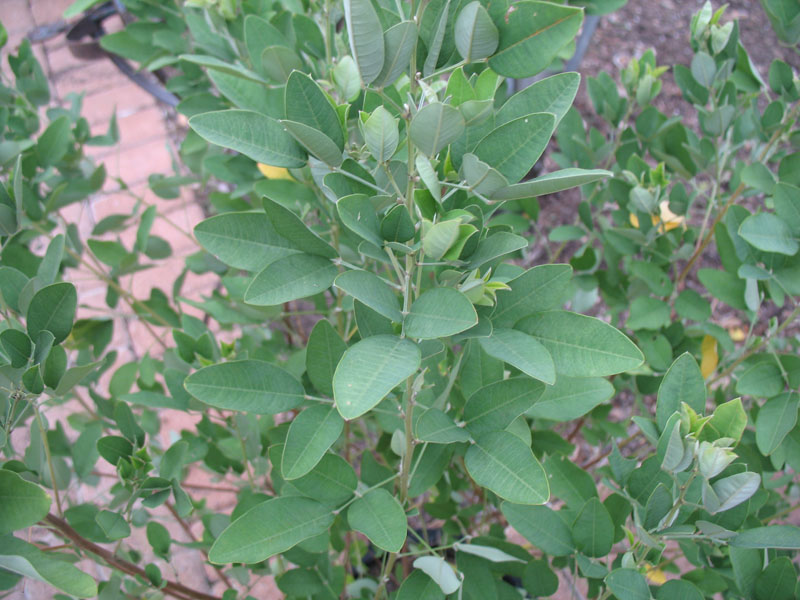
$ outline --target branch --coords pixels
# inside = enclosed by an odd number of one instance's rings
[[[146,581],[150,581],[145,570],[134,564],[115,556],[112,552],[84,538],[62,519],[52,514],[48,514],[43,520],[55,529],[58,534],[71,541],[80,549],[98,556],[112,567],[128,575],[141,577]],[[161,591],[180,600],[221,600],[220,598],[187,587],[176,582],[167,581]]]

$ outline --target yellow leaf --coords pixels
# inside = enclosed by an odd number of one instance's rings
[[[286,168],[272,166],[261,163],[257,163],[258,169],[265,177],[272,179],[283,179],[294,180]]]
[[[667,580],[665,573],[661,570],[657,568],[647,564],[646,569],[646,577],[651,584],[659,585],[663,585]]]
[[[704,378],[708,378],[715,370],[718,364],[719,360],[717,348],[717,342],[715,338],[705,334],[701,346],[701,372]]]
[[[639,226],[639,221],[637,215],[633,213],[631,213],[629,217],[629,221],[633,227],[637,228],[638,230]]]

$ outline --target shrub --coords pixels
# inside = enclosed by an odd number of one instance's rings
[[[3,88],[0,206],[1,361],[0,582],[7,589],[21,576],[38,578],[74,597],[165,594],[181,599],[214,597],[166,572],[175,541],[166,521],[192,535],[188,520],[202,522],[202,536],[192,543],[214,567],[225,600],[246,596],[253,580],[271,573],[288,598],[505,598],[550,596],[563,578],[577,595],[625,600],[708,596],[791,598],[797,593],[792,551],[800,549],[800,528],[780,523],[793,509],[798,465],[796,309],[765,326],[758,321],[763,303],[796,305],[800,194],[793,165],[798,87],[791,68],[778,60],[764,83],[739,42],[737,26],[706,5],[692,21],[692,68],[675,67],[676,80],[697,114],[697,130],[653,107],[664,71],[649,52],[622,71],[623,97],[609,74],[587,82],[591,101],[610,134],[586,129],[572,105],[581,78],[575,72],[550,76],[507,98],[504,77],[532,77],[568,54],[584,13],[578,6],[524,0],[513,5],[439,0],[406,6],[346,0],[343,7],[267,8],[261,2],[204,2],[205,9],[129,1],[142,19],[104,40],[104,46],[150,66],[178,69],[169,83],[190,123],[181,158],[197,174],[232,184],[209,195],[216,214],[198,224],[193,235],[205,250],[189,258],[186,269],[217,274],[220,286],[199,306],[205,321],[182,311],[181,282],[142,301],[120,286],[120,279],[169,254],[169,243],[150,234],[156,207],[102,221],[83,245],[74,226],[62,223],[57,210],[99,189],[104,178],[83,157],[83,145],[116,141],[114,122],[106,136],[91,139],[77,100],[70,111],[51,110],[41,135],[36,108],[49,100],[44,78],[27,45],[11,61],[17,89]],[[171,330],[174,345],[121,366],[107,349],[114,324],[106,319],[76,319],[77,293],[69,272],[81,264],[107,283],[110,308],[121,302],[154,333]],[[559,247],[545,264],[529,265],[527,229],[541,209],[536,198],[574,188],[582,195],[575,222],[547,233]],[[232,510],[214,510],[187,480],[200,470],[216,474],[237,496]],[[708,293],[744,315],[751,325],[742,345],[712,322]],[[162,446],[158,436],[160,409],[186,411],[199,421]],[[23,539],[30,527],[47,527],[67,543],[42,548]],[[82,557],[110,566],[116,574],[98,582],[70,563]],[[528,177],[555,135],[559,170]],[[64,423],[47,418],[49,408],[70,401],[81,403]],[[153,189],[169,196],[185,177],[151,177]],[[134,247],[102,237],[136,224]],[[99,485],[97,461],[116,469],[111,489]],[[712,240],[724,270],[692,270],[713,263]],[[89,502],[66,490],[98,488]],[[143,531],[150,549],[136,545],[135,530]],[[608,11],[622,2],[597,3],[589,8]],[[698,228],[688,216],[706,210]]]

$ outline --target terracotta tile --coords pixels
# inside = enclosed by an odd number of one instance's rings
[[[99,60],[79,63],[77,67],[57,72],[53,77],[55,86],[62,98],[69,93],[83,93],[87,96],[115,87],[128,84],[129,80],[108,60]]]
[[[36,26],[27,0],[3,0],[0,3],[0,20],[8,32],[10,39],[13,34],[20,32],[24,33]]]
[[[91,94],[84,99],[83,108],[83,113],[91,124],[107,123],[115,109],[119,120],[155,104],[155,100],[146,92],[131,82],[126,83]]]
[[[63,13],[75,0],[31,0],[31,8],[36,25],[41,25],[48,24],[63,20]]]
[[[105,164],[109,179],[114,178],[120,178],[129,186],[139,183],[146,182],[148,176],[155,173],[163,173],[171,171],[171,158],[165,139],[157,139],[128,149],[123,148],[106,156],[100,162]],[[113,181],[108,180],[107,184],[110,188],[115,185]]]

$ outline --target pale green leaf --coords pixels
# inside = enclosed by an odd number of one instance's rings
[[[331,261],[323,257],[307,254],[294,254],[274,261],[256,275],[245,292],[244,299],[246,303],[261,306],[272,306],[315,295],[329,288],[338,274],[338,270]]]
[[[531,169],[544,151],[555,128],[555,117],[548,113],[536,113],[520,117],[496,128],[482,139],[475,148],[474,153],[479,159],[490,165],[500,173],[510,182],[516,182],[522,179]]]
[[[353,503],[348,510],[347,519],[351,527],[367,536],[378,547],[389,552],[399,552],[403,547],[406,537],[407,521],[405,513],[399,502],[389,492],[382,488],[377,488],[370,491]]]
[[[303,387],[291,374],[276,366],[266,362],[254,360],[244,360],[222,363],[205,367],[185,378],[184,386],[188,392],[203,403],[219,408],[257,414],[274,414],[295,408],[302,402],[304,395]]]
[[[394,154],[399,142],[399,133],[397,121],[383,106],[379,106],[372,113],[363,125],[364,139],[370,152],[375,160],[381,163],[385,163],[389,161]]]
[[[412,303],[409,314],[404,318],[404,331],[409,337],[421,339],[430,339],[451,336],[466,330],[478,323],[478,317],[474,307],[465,295],[451,288],[440,287],[426,291]]]
[[[434,157],[444,148],[459,138],[465,130],[465,124],[464,119],[459,110],[451,106],[439,102],[435,102],[425,106],[414,116],[409,127],[409,134],[412,140],[419,150],[429,157]]]
[[[423,556],[414,560],[413,566],[422,571],[438,584],[442,592],[448,595],[456,592],[461,586],[461,581],[456,575],[452,567],[442,558],[438,556]]]
[[[385,61],[379,74],[373,83],[377,86],[384,87],[393,83],[407,69],[411,55],[416,46],[417,38],[417,26],[411,21],[403,21],[391,27],[384,33]]]
[[[611,172],[598,169],[587,170],[589,169],[568,168],[540,176],[534,179],[499,189],[489,197],[493,200],[511,200],[531,198],[554,193],[593,182],[612,176]]]
[[[581,75],[572,71],[551,76],[535,82],[512,95],[506,101],[497,112],[495,120],[497,126],[501,125],[520,117],[535,113],[550,113],[554,115],[557,125],[571,106],[579,88]],[[568,169],[560,173],[572,171],[579,172],[583,169]],[[554,176],[555,172],[542,177]]]
[[[347,348],[345,343],[327,320],[323,319],[316,323],[311,332],[306,349],[306,371],[311,382],[318,391],[329,396],[333,394],[332,382],[334,373],[337,365]]]
[[[251,564],[261,562],[274,555],[286,551],[304,540],[325,532],[334,519],[334,514],[323,505],[309,498],[295,497],[277,497],[260,503],[246,512],[221,532],[209,551],[207,560],[214,564],[226,564],[236,562]]]
[[[800,250],[800,243],[789,227],[782,219],[770,213],[759,213],[748,217],[741,223],[738,234],[756,248],[765,252],[772,252],[792,256]]]
[[[786,436],[794,427],[797,422],[798,414],[798,405],[800,401],[800,395],[796,392],[786,392],[767,401],[759,410],[756,420],[756,444],[760,452],[766,456],[770,455],[779,447]]]
[[[349,270],[337,277],[334,282],[335,286],[377,312],[395,322],[402,322],[403,318],[400,309],[400,303],[399,298],[383,280],[371,272],[365,271]]]
[[[604,378],[574,378],[562,375],[558,377],[554,385],[547,386],[541,398],[526,412],[526,416],[561,422],[577,419],[583,416],[600,404],[610,399],[614,393],[614,386]]]
[[[352,55],[355,60],[364,83],[368,84],[374,81],[382,71],[384,64],[385,51],[383,33],[380,20],[370,0],[344,0],[344,9],[346,26]]]
[[[525,377],[516,377],[491,383],[479,389],[469,397],[464,408],[464,419],[467,428],[473,436],[505,429],[519,416],[531,408],[543,394],[545,387],[541,382]]]
[[[659,387],[656,408],[656,420],[660,429],[663,430],[670,416],[675,412],[680,410],[681,404],[685,402],[696,412],[702,415],[705,411],[706,397],[706,390],[703,376],[695,359],[688,353],[684,353],[674,361],[665,375]]]
[[[346,351],[338,365],[333,380],[333,388],[336,405],[342,417],[348,420],[361,416],[376,405],[398,385],[416,372],[421,362],[421,354],[418,346],[409,340],[390,335],[376,335],[361,340]]]
[[[305,409],[292,420],[287,434],[282,457],[281,468],[281,475],[288,480],[296,479],[306,474],[315,467],[330,447],[338,438],[342,431],[344,423],[336,409],[331,405],[322,404]]]
[[[465,6],[461,11],[456,21],[455,28],[455,43],[459,53],[465,62],[469,62],[489,57],[497,48],[499,41],[499,33],[487,11],[479,1],[475,0]]]
[[[570,376],[585,377],[607,376],[637,368],[643,363],[644,358],[640,350],[622,333],[610,325],[596,318],[565,311],[548,311],[531,315],[517,324],[516,328],[534,337],[547,348],[553,359],[557,373]]]
[[[525,506],[504,502],[501,506],[501,510],[511,526],[537,548],[552,556],[568,556],[576,551],[570,527],[555,511],[545,506]]]
[[[206,219],[194,227],[194,235],[200,244],[224,263],[235,268],[256,271],[263,269],[266,265],[282,257],[302,252],[277,232],[266,215],[252,212],[228,212]]]
[[[47,516],[51,503],[51,497],[39,486],[23,479],[17,473],[0,468],[0,535],[28,528]]]
[[[513,434],[505,431],[493,431],[479,436],[475,443],[468,450],[465,456],[465,462],[467,470],[476,483],[489,489],[500,497],[518,504],[543,504],[548,501],[550,494],[547,476],[544,469],[535,457],[529,446]]]
[[[497,304],[491,318],[494,327],[511,327],[522,318],[534,313],[558,307],[563,300],[572,276],[572,269],[570,265],[563,264],[537,265],[509,282],[510,290],[497,292]]]
[[[480,344],[489,355],[499,359],[516,368],[531,377],[551,385],[556,382],[555,369],[550,353],[535,338],[516,330],[511,329],[495,328],[491,336],[479,339]]]
[[[211,143],[234,150],[258,162],[278,167],[297,168],[306,165],[306,154],[278,121],[259,113],[235,109],[198,114],[190,118],[189,125],[199,135]]]

